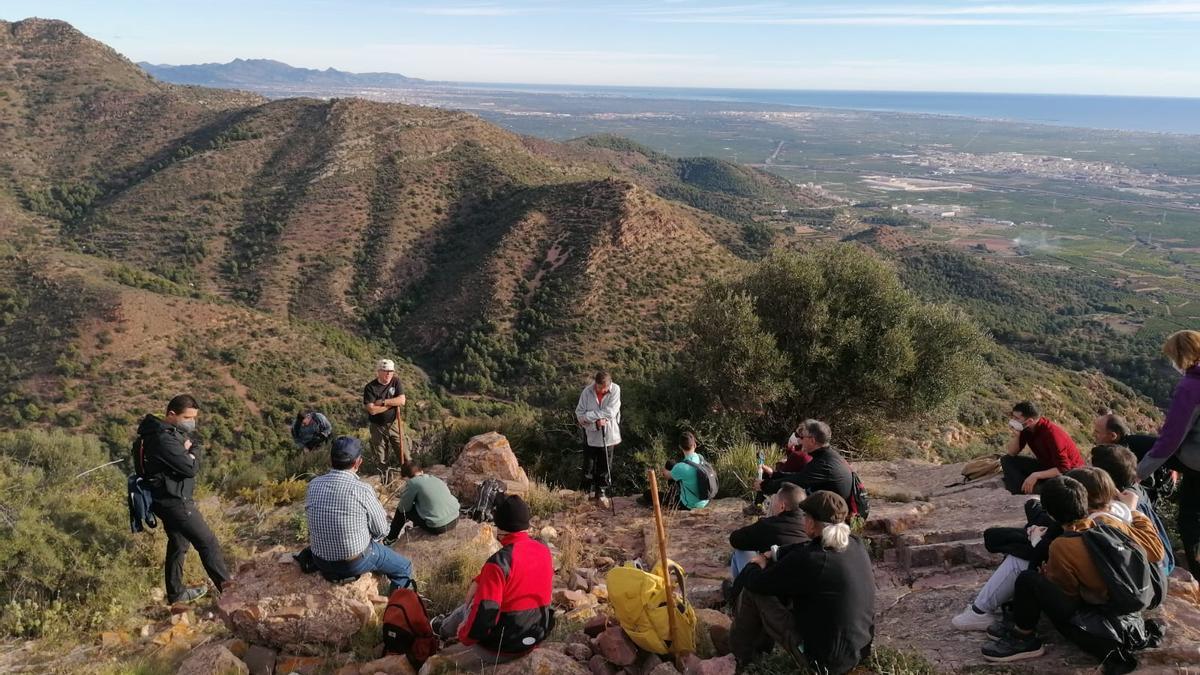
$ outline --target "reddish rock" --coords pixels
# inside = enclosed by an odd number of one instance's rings
[[[252,645],[247,650],[243,658],[249,668],[250,675],[273,675],[278,654],[275,650],[259,645]]]
[[[584,590],[578,590],[558,589],[553,592],[553,602],[557,605],[569,609],[575,609],[593,604],[597,601],[594,597]]]
[[[602,656],[598,654],[591,657],[587,665],[591,675],[616,675],[618,668],[609,662]]]
[[[621,667],[632,666],[638,659],[638,648],[619,626],[610,626],[597,637],[597,650],[608,662]]]
[[[589,620],[582,629],[584,633],[590,637],[597,637],[609,627],[617,624],[616,620],[607,615],[599,615]]]
[[[553,649],[538,648],[528,655],[510,663],[501,665],[488,672],[492,675],[588,675],[588,668],[561,652]]]
[[[281,655],[276,662],[276,673],[281,675],[286,674],[297,673],[300,675],[317,675],[324,665],[324,660],[319,657],[315,657],[288,655]]]
[[[228,649],[221,645],[209,645],[200,648],[190,653],[179,666],[176,675],[248,675],[249,671],[245,663],[240,660]]]
[[[406,655],[389,655],[358,666],[358,675],[377,675],[381,673],[385,675],[415,675],[416,672]]]
[[[564,653],[579,662],[588,662],[593,655],[590,645],[573,642],[564,646]]]
[[[732,655],[725,655],[725,656],[703,660],[693,657],[685,661],[685,666],[684,675],[735,675],[736,671],[736,661]]]
[[[471,438],[451,468],[451,475],[447,483],[460,500],[475,502],[478,486],[484,479],[493,478],[504,481],[508,494],[526,494],[529,488],[529,481],[525,472],[520,466],[506,438],[497,432],[489,432]]]
[[[731,652],[729,637],[732,619],[720,611],[709,609],[700,609],[695,611],[699,620],[706,627],[717,655],[725,655]]]

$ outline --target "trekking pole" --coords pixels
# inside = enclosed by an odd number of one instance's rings
[[[604,450],[606,461],[606,481],[608,489],[612,489],[611,469],[612,467],[612,452],[611,447],[607,441],[607,426],[602,426],[602,441],[604,445]],[[611,496],[609,500],[611,514],[615,516],[615,499]]]
[[[404,447],[404,437],[399,407],[396,407],[396,418],[395,420],[398,437],[399,455],[400,463],[402,465],[406,462]]]
[[[651,494],[659,553],[659,560],[667,601],[667,610],[669,634],[671,639],[668,649],[678,657],[680,656],[675,650],[677,630],[675,599],[673,593],[668,565],[666,534],[660,502],[655,469],[651,468],[647,470]]]
[[[72,480],[76,479],[105,467],[121,462],[124,459],[119,459],[108,462],[82,472],[73,477]]]

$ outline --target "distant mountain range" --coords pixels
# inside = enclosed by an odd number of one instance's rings
[[[267,59],[238,59],[225,63],[212,63],[184,65],[153,64],[141,61],[137,65],[157,79],[170,83],[225,88],[258,88],[275,86],[366,87],[405,87],[423,84],[427,81],[394,73],[352,73],[331,68],[321,70],[295,67],[279,61]]]

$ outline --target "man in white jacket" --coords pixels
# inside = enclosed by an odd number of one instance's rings
[[[586,431],[586,446],[584,452],[582,490],[592,489],[596,498],[604,509],[609,507],[609,499],[606,493],[609,485],[610,474],[609,457],[612,449],[621,442],[619,423],[621,402],[619,385],[613,383],[608,372],[601,370],[595,374],[593,383],[584,388],[580,395],[575,412],[577,423]]]

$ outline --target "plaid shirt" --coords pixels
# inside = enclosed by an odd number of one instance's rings
[[[355,558],[364,552],[372,540],[384,536],[389,529],[387,515],[373,489],[361,481],[355,472],[343,470],[332,470],[312,480],[308,486],[305,505],[311,549],[314,555],[326,561],[342,561]]]

